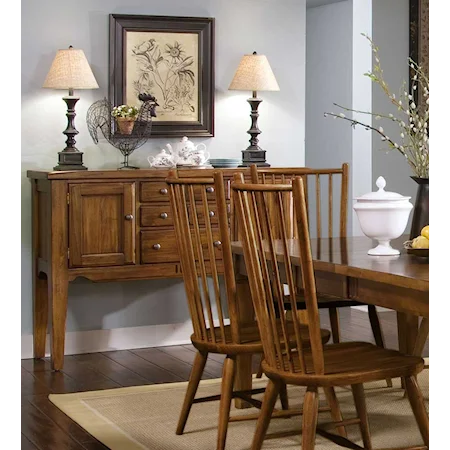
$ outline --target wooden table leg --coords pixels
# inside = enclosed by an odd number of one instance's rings
[[[254,321],[254,311],[252,302],[250,289],[247,278],[239,275],[237,278],[237,289],[238,319],[242,325]],[[252,354],[237,355],[237,362],[235,382],[234,384],[235,390],[248,390],[252,389]],[[235,407],[241,409],[253,406],[241,399],[237,398],[235,400]]]
[[[415,346],[417,340],[419,324],[419,317],[411,314],[407,314],[406,323],[407,323],[406,330],[406,337],[407,355],[413,355]]]
[[[413,355],[418,333],[418,328],[419,320],[418,316],[413,315],[401,312],[397,312],[398,342],[399,340],[399,351],[405,354]],[[402,388],[405,388],[404,380],[402,378],[401,383]]]
[[[412,355],[414,351],[415,346],[418,333],[419,317],[414,315],[400,312],[397,312],[397,322],[398,332],[399,348],[400,352],[410,355]]]
[[[68,216],[67,199],[66,195],[67,191],[67,185],[65,182],[55,181],[52,184],[51,197],[51,232],[50,251],[51,253],[48,285],[49,301],[51,309],[51,364],[53,370],[62,370],[64,361],[64,356],[65,334],[67,311],[68,289],[68,247],[67,224]]]

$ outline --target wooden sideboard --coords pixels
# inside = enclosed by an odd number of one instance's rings
[[[96,282],[181,277],[181,269],[173,229],[173,223],[166,181],[169,171],[163,169],[81,171],[59,172],[27,171],[32,184],[33,308],[34,358],[45,357],[45,349],[48,321],[51,317],[51,354],[52,368],[59,371],[63,368],[68,289],[69,282],[80,276]],[[248,168],[236,169],[208,169],[182,170],[182,176],[190,177],[195,176],[212,177],[214,170],[222,170],[227,181],[227,196],[230,192],[229,186],[233,173],[239,170],[249,175]],[[218,222],[214,215],[215,194],[213,186],[206,189],[211,206],[211,224]]]

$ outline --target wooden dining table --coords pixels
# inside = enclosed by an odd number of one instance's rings
[[[386,308],[397,311],[397,320],[400,351],[407,354],[413,354],[418,334],[420,317],[429,318],[429,266],[428,259],[409,254],[403,248],[403,242],[407,241],[409,236],[403,236],[391,242],[393,247],[400,250],[400,256],[370,256],[366,252],[377,243],[366,237],[355,237],[311,239],[311,246],[318,294],[325,294]],[[239,309],[239,320],[242,324],[255,320],[241,243],[236,241],[231,244],[236,264],[237,290]],[[251,355],[238,356],[235,388],[239,390],[252,389],[252,368]],[[297,272],[296,278],[301,284],[299,247],[296,239],[289,240],[291,260]],[[250,405],[236,399],[236,407],[244,408]]]

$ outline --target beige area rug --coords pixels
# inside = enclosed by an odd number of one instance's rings
[[[173,383],[160,385],[140,386],[70,394],[53,394],[48,397],[59,408],[88,432],[112,450],[214,450],[216,445],[219,402],[213,402],[194,404],[184,433],[181,437],[174,434],[187,383]],[[365,385],[367,404],[374,448],[380,448],[418,445],[422,443],[420,435],[408,401],[403,395],[399,380],[394,380],[394,388],[387,388],[385,383],[372,383]],[[256,424],[255,420],[229,423],[227,442],[227,450],[249,450]],[[297,436],[266,440],[262,449],[301,449],[301,437]],[[338,388],[336,392],[345,418],[356,417],[351,390],[346,388]],[[290,430],[301,427],[301,415],[290,419],[272,419],[268,432]],[[220,380],[206,380],[201,382],[197,396],[212,395],[220,392]],[[303,397],[304,388],[287,386],[291,406],[300,406]],[[318,435],[316,442],[316,450],[338,449],[339,447]],[[428,404],[428,370],[424,370],[419,376],[419,383]],[[349,438],[361,445],[359,427],[354,425],[347,427]],[[328,412],[319,413],[319,423],[331,421]],[[253,413],[256,409],[237,410],[233,408],[231,415]],[[254,380],[254,387],[264,387],[266,379]],[[323,392],[320,404],[324,404]]]

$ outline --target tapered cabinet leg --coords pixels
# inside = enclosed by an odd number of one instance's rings
[[[68,217],[67,197],[68,187],[65,181],[54,180],[51,184],[51,227],[49,276],[48,281],[49,302],[51,309],[52,328],[51,331],[51,353],[52,369],[57,370],[62,370],[64,361],[65,331],[66,326],[68,291],[68,250],[69,246],[67,225]]]
[[[302,436],[302,450],[314,450],[315,446],[315,440],[317,423],[318,415],[318,396],[317,387],[308,387],[304,398],[303,409]]]
[[[54,276],[49,285],[49,294],[51,306],[51,313],[52,325],[50,337],[51,337],[51,363],[52,369],[57,371],[63,369],[64,360],[65,336],[67,312],[68,290],[68,281]]]
[[[33,337],[34,347],[33,345],[34,358],[44,358],[45,356],[46,339],[48,323],[48,315],[49,311],[48,306],[49,305],[47,276],[44,274],[35,275],[34,285],[33,326]]]
[[[206,353],[197,352],[194,362],[189,381],[185,397],[176,431],[176,434],[179,435],[183,434],[184,429],[198,388],[199,382],[200,382],[207,359],[208,354]]]
[[[275,403],[281,387],[282,383],[279,381],[274,381],[270,379],[267,385],[265,392],[259,417],[257,423],[255,432],[251,448],[251,450],[260,450],[262,446],[271,418]]]

